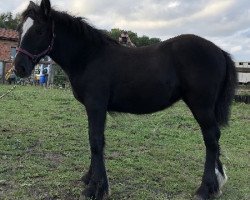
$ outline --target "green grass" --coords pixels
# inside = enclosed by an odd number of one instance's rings
[[[70,90],[48,89],[37,87],[27,87],[19,86],[12,93],[0,100],[0,199],[8,200],[61,199],[69,200],[78,199],[84,187],[80,180],[83,173],[88,169],[90,158],[87,130],[87,120],[85,110],[74,98]],[[108,115],[106,135],[106,164],[112,193],[109,199],[114,200],[128,199],[135,200],[152,200],[169,199],[182,200],[191,199],[200,182],[203,170],[204,156],[204,144],[197,124],[182,101],[165,111],[147,115],[138,116],[126,114],[117,114],[113,116]],[[250,133],[250,105],[235,103],[232,110],[231,126],[222,130],[221,145],[223,154],[222,159],[227,168],[229,179],[223,190],[222,200],[245,200],[250,199],[249,175],[250,163],[249,155],[250,151],[249,139]],[[11,87],[0,85],[0,96]]]

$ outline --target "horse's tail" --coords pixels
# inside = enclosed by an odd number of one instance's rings
[[[222,51],[224,55],[226,62],[226,75],[225,80],[218,96],[215,107],[215,113],[216,119],[219,125],[227,125],[228,123],[229,118],[230,114],[230,107],[232,103],[235,94],[235,90],[238,82],[237,74],[234,62],[233,61],[228,53],[224,51]]]

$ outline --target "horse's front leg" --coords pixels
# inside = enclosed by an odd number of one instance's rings
[[[92,164],[90,164],[89,169],[86,173],[86,174],[83,175],[81,179],[84,184],[87,185],[89,184],[92,176]]]
[[[106,116],[106,110],[104,106],[100,106],[98,102],[96,103],[91,103],[91,105],[87,105],[86,108],[88,117],[89,127],[89,138],[91,153],[91,162],[89,172],[85,176],[85,183],[88,184],[86,188],[83,193],[85,197],[92,199],[96,199],[101,200],[105,198],[108,194],[108,183],[105,166],[104,157],[104,149],[105,143],[104,132]]]

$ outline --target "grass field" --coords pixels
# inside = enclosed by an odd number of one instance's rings
[[[73,97],[70,90],[46,89],[38,87],[28,87],[18,86],[12,93],[0,100],[0,200],[34,200],[38,199],[51,200],[74,200],[79,198],[81,191],[84,187],[80,179],[89,166],[90,158],[87,130],[87,122],[85,110]],[[108,117],[106,135],[106,164],[112,193],[109,199],[114,200],[128,199],[133,200],[154,200],[167,199],[182,200],[191,199],[200,182],[203,170],[204,156],[204,144],[197,124],[182,101],[165,111],[153,114],[140,116],[120,114]],[[229,179],[223,190],[222,200],[250,200],[250,142],[250,105],[235,103],[232,110],[231,126],[222,130],[221,146],[223,155],[222,160],[226,166]],[[11,87],[0,85],[0,96]]]

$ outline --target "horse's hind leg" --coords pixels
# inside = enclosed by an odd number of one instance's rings
[[[219,142],[220,134],[220,130],[215,117],[214,110],[214,106],[210,106],[206,105],[202,106],[202,103],[197,102],[197,98],[195,103],[188,102],[188,104],[193,114],[200,126],[203,136],[204,141],[206,148],[206,159],[205,163],[204,172],[201,185],[197,191],[196,194],[197,199],[203,200],[208,199],[211,197],[217,196],[221,193],[220,190],[226,179],[226,175],[225,174],[220,160],[219,159],[220,153]],[[207,98],[206,100],[202,102],[208,102]]]

